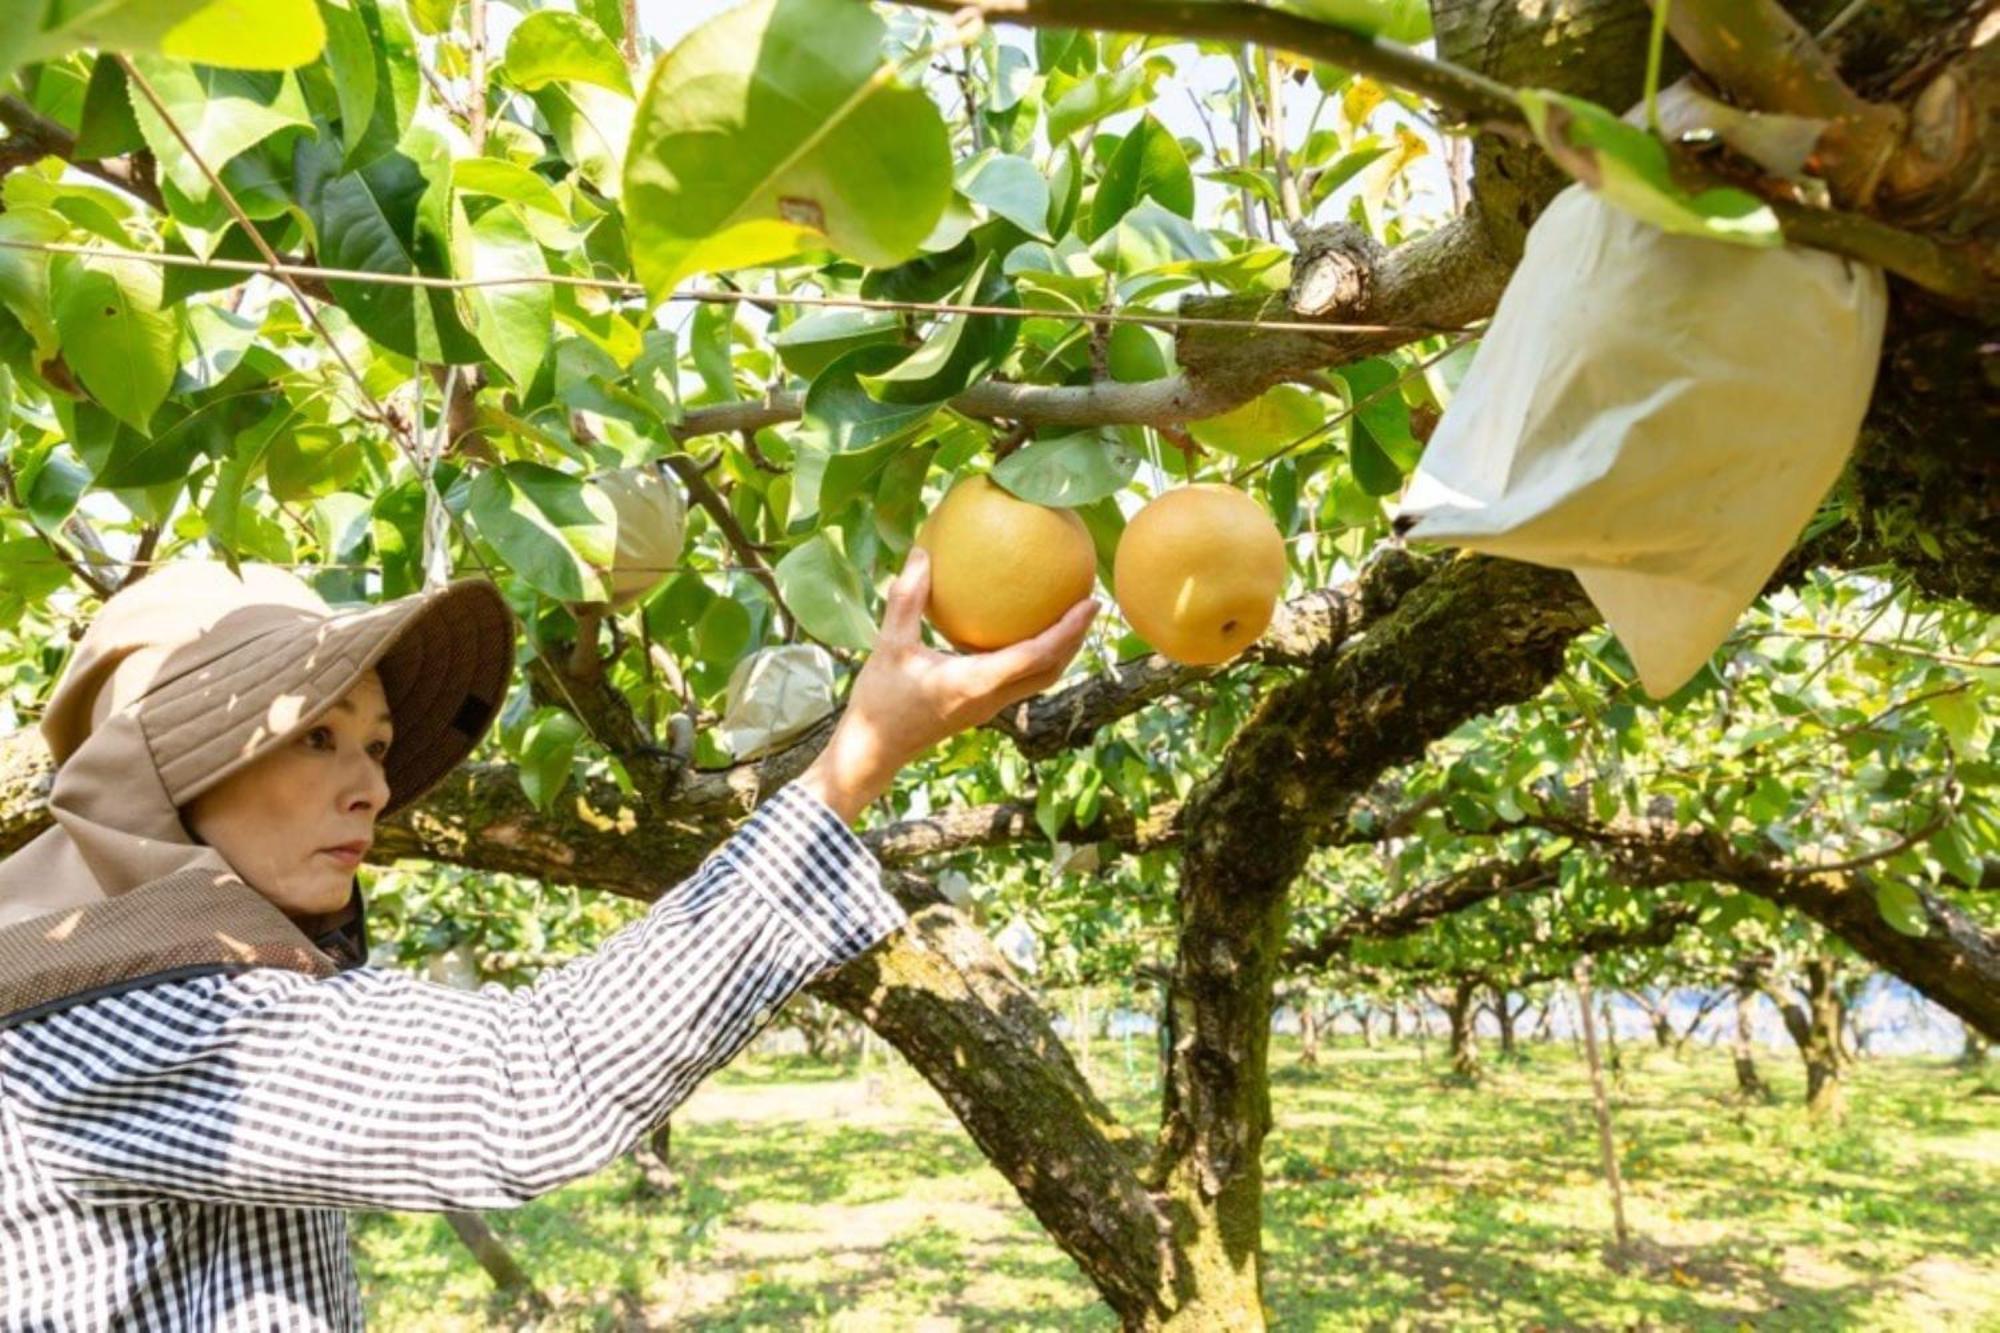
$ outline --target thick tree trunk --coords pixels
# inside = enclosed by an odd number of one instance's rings
[[[661,1123],[633,1152],[634,1161],[640,1172],[640,1177],[634,1191],[635,1197],[655,1199],[677,1195],[681,1188],[678,1175],[672,1163],[671,1140],[671,1120]]]
[[[1359,1032],[1364,1049],[1372,1050],[1376,1048],[1376,1040],[1374,1031],[1375,1017],[1373,1006],[1364,1001],[1357,1006],[1356,1015]]]
[[[1388,1036],[1391,1041],[1400,1040],[1402,1035],[1401,1018],[1401,1001],[1392,999],[1388,1007]]]
[[[1317,1066],[1319,1056],[1319,1024],[1314,1004],[1309,996],[1302,1001],[1299,1011],[1300,1033],[1300,1045],[1299,1064],[1307,1066]]]
[[[1513,1061],[1517,1055],[1515,1026],[1519,1011],[1513,1008],[1505,987],[1495,987],[1494,992],[1494,1010],[1499,1027],[1500,1059]]]
[[[1125,1322],[1137,1327],[1153,1321],[1174,1304],[1173,1283],[1181,1264],[1159,1203],[1139,1178],[1146,1148],[1140,1136],[1118,1122],[1085,1081],[1045,1013],[980,930],[928,887],[905,875],[888,881],[912,914],[912,926],[850,965],[814,983],[813,992],[844,1008],[888,1040],[935,1087],[985,1155]]]
[[[1800,999],[1774,996],[1804,1065],[1807,1077],[1806,1106],[1813,1117],[1837,1121],[1843,1110],[1839,1048],[1839,1005],[1832,978],[1833,966],[1826,958],[1809,959],[1803,969],[1805,985]]]
[[[1754,1057],[1753,1034],[1753,1012],[1757,991],[1747,984],[1736,989],[1735,1018],[1732,1053],[1738,1095],[1744,1100],[1766,1102],[1771,1101],[1771,1092],[1758,1073]]]
[[[535,1286],[532,1280],[513,1258],[505,1245],[478,1212],[447,1212],[445,1217],[453,1232],[472,1254],[500,1291],[510,1296],[525,1309],[545,1314],[551,1308],[547,1299]]]
[[[1449,1021],[1449,1042],[1451,1073],[1454,1078],[1469,1084],[1478,1082],[1481,1076],[1476,1029],[1476,998],[1478,983],[1471,981],[1459,981],[1453,988],[1447,1010]]]
[[[1956,1063],[1961,1069],[1975,1070],[1983,1068],[1988,1058],[1989,1044],[1977,1030],[1968,1025],[1963,1029],[1963,1044]]]

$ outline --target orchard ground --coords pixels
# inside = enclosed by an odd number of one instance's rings
[[[1439,1328],[2000,1329],[2000,1071],[1966,1074],[1939,1057],[1866,1058],[1848,1076],[1846,1120],[1836,1128],[1807,1122],[1797,1061],[1774,1049],[1758,1053],[1775,1105],[1738,1105],[1726,1050],[1692,1049],[1684,1060],[1628,1041],[1613,1093],[1635,1246],[1618,1269],[1606,1265],[1610,1225],[1584,1066],[1568,1041],[1526,1045],[1520,1062],[1492,1062],[1480,1089],[1447,1087],[1440,1044],[1322,1045],[1318,1067],[1300,1067],[1294,1040],[1273,1038],[1275,1132],[1266,1143],[1268,1297],[1274,1328]],[[918,1077],[892,1054],[846,1068],[795,1057],[744,1057],[708,1083],[674,1117],[673,1152],[682,1192],[662,1202],[634,1198],[639,1173],[628,1158],[592,1179],[488,1220],[558,1310],[540,1329],[1115,1328],[1115,1320]],[[439,1217],[359,1217],[354,1239],[372,1328],[386,1330],[485,1329],[514,1322],[485,1275]],[[1090,1056],[1097,1086],[1121,1115],[1140,1125],[1157,1104],[1150,1043],[1098,1042]]]

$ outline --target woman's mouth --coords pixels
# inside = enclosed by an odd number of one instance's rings
[[[328,848],[321,849],[320,854],[331,858],[348,869],[356,868],[365,857],[369,848],[369,843],[357,841]]]

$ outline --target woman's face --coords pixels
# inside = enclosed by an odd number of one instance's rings
[[[392,726],[380,678],[371,670],[307,732],[254,762],[196,798],[184,810],[185,821],[199,839],[216,849],[238,874],[288,915],[302,917],[334,912],[347,905],[354,873],[372,842],[375,821],[390,796],[383,765],[392,737]]]

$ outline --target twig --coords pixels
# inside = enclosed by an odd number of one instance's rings
[[[486,41],[486,0],[467,0],[467,25],[469,48],[468,78],[470,101],[468,107],[469,134],[474,155],[484,154],[487,134]]]
[[[662,460],[681,480],[697,505],[707,512],[750,573],[764,586],[787,623],[796,629],[799,621],[784,600],[774,573],[764,558],[759,547],[750,539],[723,497],[708,481],[703,469],[689,454],[673,454]]]
[[[1283,90],[1276,53],[1266,50],[1264,54],[1266,105],[1266,138],[1273,160],[1277,178],[1281,209],[1288,230],[1295,235],[1307,222],[1291,166],[1286,140],[1283,113]]]

